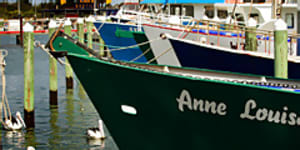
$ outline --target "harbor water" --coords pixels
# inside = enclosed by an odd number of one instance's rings
[[[96,140],[88,140],[86,133],[86,129],[98,126],[99,115],[93,105],[84,91],[80,90],[79,81],[77,80],[74,81],[75,85],[74,89],[72,93],[66,93],[64,66],[58,64],[58,108],[50,109],[49,102],[49,65],[48,54],[44,52],[39,48],[35,48],[34,56],[35,86],[35,127],[32,131],[24,130],[16,132],[0,130],[0,148],[5,150],[9,149],[13,150],[24,149],[28,146],[32,146],[38,150],[59,149],[57,150],[78,149],[95,149],[114,150],[118,149],[112,138],[108,133],[107,129],[105,127],[105,132],[107,136],[106,140],[102,143]],[[6,58],[6,67],[5,69],[7,92],[6,92],[12,113],[14,116],[16,111],[20,111],[23,116],[24,108],[24,85],[23,74],[24,70],[23,57],[23,48],[16,44],[16,35],[0,35],[0,49],[4,49],[8,50],[8,55]],[[44,44],[48,41],[48,35],[36,35],[34,38]]]

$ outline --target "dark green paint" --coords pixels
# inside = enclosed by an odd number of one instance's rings
[[[132,33],[137,44],[143,43],[149,41],[144,32],[136,32],[132,31]],[[151,49],[150,43],[146,43],[148,44],[145,44],[138,47],[142,50],[143,53],[150,49],[150,51],[149,51],[144,55],[148,61],[154,58],[155,57]],[[153,64],[157,64],[157,61],[155,60],[151,63]]]
[[[55,38],[55,40],[53,42],[53,46],[56,51],[67,51],[71,53],[74,53],[82,55],[87,55],[87,56],[89,55],[88,52],[87,52],[83,49],[77,46],[70,41],[67,40],[60,36],[60,37]]]
[[[255,120],[241,119],[240,114],[244,112],[244,106],[247,100],[251,99],[255,100],[259,108],[264,108],[283,111],[284,106],[288,106],[290,112],[300,113],[300,95],[298,93],[242,84],[211,80],[197,79],[189,77],[185,77],[124,66],[84,56],[69,53],[68,58],[75,72],[116,142],[120,149],[141,150],[139,149],[154,150],[163,150],[170,149],[175,150],[190,149],[188,150],[201,149],[217,150],[224,149],[263,150],[270,149],[274,150],[291,149],[297,149],[300,145],[298,141],[300,137],[300,127],[284,125]],[[227,116],[220,116],[197,111],[189,111],[186,106],[184,112],[179,111],[176,98],[179,98],[180,94],[183,89],[188,90],[192,98],[213,101],[218,103],[223,102],[227,105]],[[137,108],[137,115],[129,115],[121,112],[121,105],[129,105]]]
[[[123,29],[117,28],[115,32],[115,34],[117,37],[128,38],[134,38],[132,33],[130,32],[132,31],[121,30]]]

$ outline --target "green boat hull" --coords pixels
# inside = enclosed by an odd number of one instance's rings
[[[75,54],[68,54],[68,58],[77,76],[83,85],[90,98],[120,149],[127,150],[164,150],[168,149],[177,150],[187,149],[192,150],[198,149],[213,150],[218,150],[222,149],[229,150],[233,149],[248,150],[263,150],[270,149],[274,150],[291,149],[298,149],[300,145],[300,117],[300,95],[296,92],[273,89],[251,85],[245,85],[237,83],[201,79],[135,68]],[[121,106],[124,105],[130,106],[136,110],[136,114],[122,111]]]

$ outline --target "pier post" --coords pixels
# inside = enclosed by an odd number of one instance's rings
[[[84,22],[83,18],[79,18],[77,19],[78,27],[78,31],[79,43],[80,41],[83,45],[84,43]],[[83,97],[85,94],[83,86],[82,87],[81,83],[79,83],[79,95]]]
[[[274,48],[275,52],[274,65],[275,77],[282,78],[288,78],[288,37],[287,26],[285,22],[281,19],[278,19],[274,24],[275,29],[274,32]]]
[[[78,34],[79,40],[83,45],[84,43],[84,20],[82,18],[78,18],[77,20],[78,28]]]
[[[87,33],[88,47],[92,49],[93,49],[93,42],[92,44],[93,40],[93,31],[92,31],[94,24],[92,23],[96,20],[91,16],[90,15],[86,21],[87,23]]]
[[[105,49],[104,45],[104,41],[101,36],[99,32],[99,44],[100,42],[99,49],[100,51],[99,52],[100,56],[104,56],[104,49]]]
[[[49,57],[49,86],[50,84],[49,91],[50,89],[49,94],[50,108],[54,107],[55,108],[56,108],[58,103],[57,100],[57,67],[57,60],[56,62],[55,58]],[[49,38],[54,33],[57,26],[55,21],[54,20],[50,20],[48,27],[49,29]]]
[[[33,31],[34,29],[32,25],[28,23],[24,26],[24,118],[27,128],[34,128],[35,125],[34,120],[34,36]]]
[[[20,34],[19,39],[20,37],[19,41],[20,39],[20,44],[22,48],[23,46],[23,18],[21,14],[19,14],[19,18],[20,24],[19,23],[20,27]]]
[[[247,24],[249,25],[246,27],[245,36],[245,50],[252,51],[257,51],[257,44],[256,29],[256,25],[257,23],[255,19],[251,18],[249,18]]]
[[[67,92],[73,89],[73,72],[69,62],[67,58],[65,58],[65,63],[66,63],[65,67],[66,81],[66,90]],[[69,18],[65,21],[64,26],[64,31],[67,35],[72,36],[71,30],[72,26],[71,28],[72,23]]]

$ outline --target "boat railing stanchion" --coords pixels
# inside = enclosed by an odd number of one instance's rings
[[[49,56],[49,91],[49,100],[50,108],[57,108],[58,104],[57,99],[58,99],[57,95],[58,91],[57,80],[57,62],[55,58]],[[56,22],[57,21],[51,20],[50,21],[48,27],[49,27],[49,31],[48,33],[50,38],[52,35],[55,31],[57,27]]]
[[[207,43],[209,46],[209,25],[210,23],[207,19]]]
[[[267,33],[264,33],[264,42],[265,50],[265,54],[267,54]]]
[[[33,128],[35,127],[34,118],[34,35],[33,30],[34,30],[33,26],[29,23],[25,23],[27,24],[24,27],[24,118],[27,129],[29,128]]]
[[[219,24],[217,24],[217,33],[218,31],[217,35],[218,33],[217,38],[217,46],[220,46],[220,31],[221,25]]]
[[[71,93],[73,90],[73,71],[67,58],[65,60],[65,68],[66,84],[66,91],[67,93]],[[72,23],[69,18],[65,21],[64,26],[64,31],[67,35],[72,36],[71,30],[72,26],[71,28]]]
[[[275,56],[274,61],[274,67],[275,77],[282,78],[288,78],[288,72],[287,74],[288,64],[288,37],[287,26],[285,22],[281,19],[277,19],[277,20],[274,24],[275,29],[274,32],[274,51]]]
[[[273,32],[269,31],[268,34],[269,32],[268,37],[268,55],[272,54],[271,53],[271,35],[272,37],[271,33]]]

